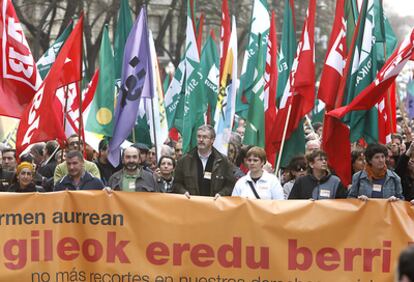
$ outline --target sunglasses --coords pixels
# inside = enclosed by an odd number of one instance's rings
[[[302,171],[306,171],[306,166],[299,166],[295,168],[295,171],[298,172]]]

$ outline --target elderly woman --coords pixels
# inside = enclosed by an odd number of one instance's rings
[[[22,162],[17,166],[16,173],[16,179],[15,183],[10,186],[8,190],[8,192],[16,192],[20,193],[31,192],[44,192],[44,190],[41,186],[37,186],[35,185],[33,180],[35,171],[34,165],[28,162]]]
[[[399,199],[403,199],[401,181],[398,175],[387,168],[386,163],[386,158],[388,151],[386,146],[379,144],[369,144],[365,151],[366,164],[365,169],[353,175],[352,184],[347,198],[357,198],[364,201],[368,200],[370,198],[380,198],[387,199],[390,201],[395,201]]]
[[[254,199],[284,199],[283,190],[279,181],[276,176],[265,171],[263,168],[266,162],[266,152],[261,147],[251,147],[246,154],[246,160],[248,169],[248,173],[237,181],[233,190],[232,196],[237,196]]]

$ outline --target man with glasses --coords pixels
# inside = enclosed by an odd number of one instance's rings
[[[67,139],[66,150],[67,151],[78,151],[83,152],[83,143],[79,136],[75,134],[73,134]],[[55,184],[66,175],[68,174],[68,170],[67,166],[66,161],[65,161],[56,166],[56,168],[54,174],[54,182]],[[85,171],[86,171],[92,175],[92,176],[100,179],[101,178],[99,170],[96,164],[85,159],[83,164]]]
[[[210,196],[218,197],[231,195],[235,181],[232,170],[232,166],[227,159],[216,150],[213,146],[215,138],[215,132],[213,127],[209,125],[201,125],[197,131],[197,147],[193,149],[183,156],[178,162],[176,167],[173,188],[173,192],[184,194],[188,197],[191,195]]]
[[[328,168],[327,160],[327,156],[325,152],[321,150],[316,150],[307,155],[307,158],[310,174],[299,178],[295,182],[289,195],[288,199],[310,199],[315,200],[324,199],[347,198],[347,191],[337,176],[331,174]]]

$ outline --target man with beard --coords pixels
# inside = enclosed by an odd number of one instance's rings
[[[230,196],[232,192],[235,182],[235,178],[233,175],[233,167],[226,157],[221,154],[213,146],[215,138],[215,133],[214,128],[210,125],[201,125],[197,131],[197,147],[190,151],[179,160],[176,167],[173,188],[174,193],[184,194],[188,197],[192,195],[219,197],[220,196]]]
[[[131,146],[127,148],[123,151],[122,158],[123,169],[117,172],[111,176],[108,182],[108,186],[115,190],[119,190],[129,192],[157,192],[156,189],[157,186],[153,177],[151,173],[143,169],[142,166],[138,166],[140,162],[139,151],[137,148]]]

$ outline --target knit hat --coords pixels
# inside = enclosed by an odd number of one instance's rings
[[[28,162],[22,162],[17,166],[16,171],[17,175],[20,174],[21,170],[25,168],[27,168],[31,170],[33,172],[34,172],[34,168],[33,164],[32,164]]]

